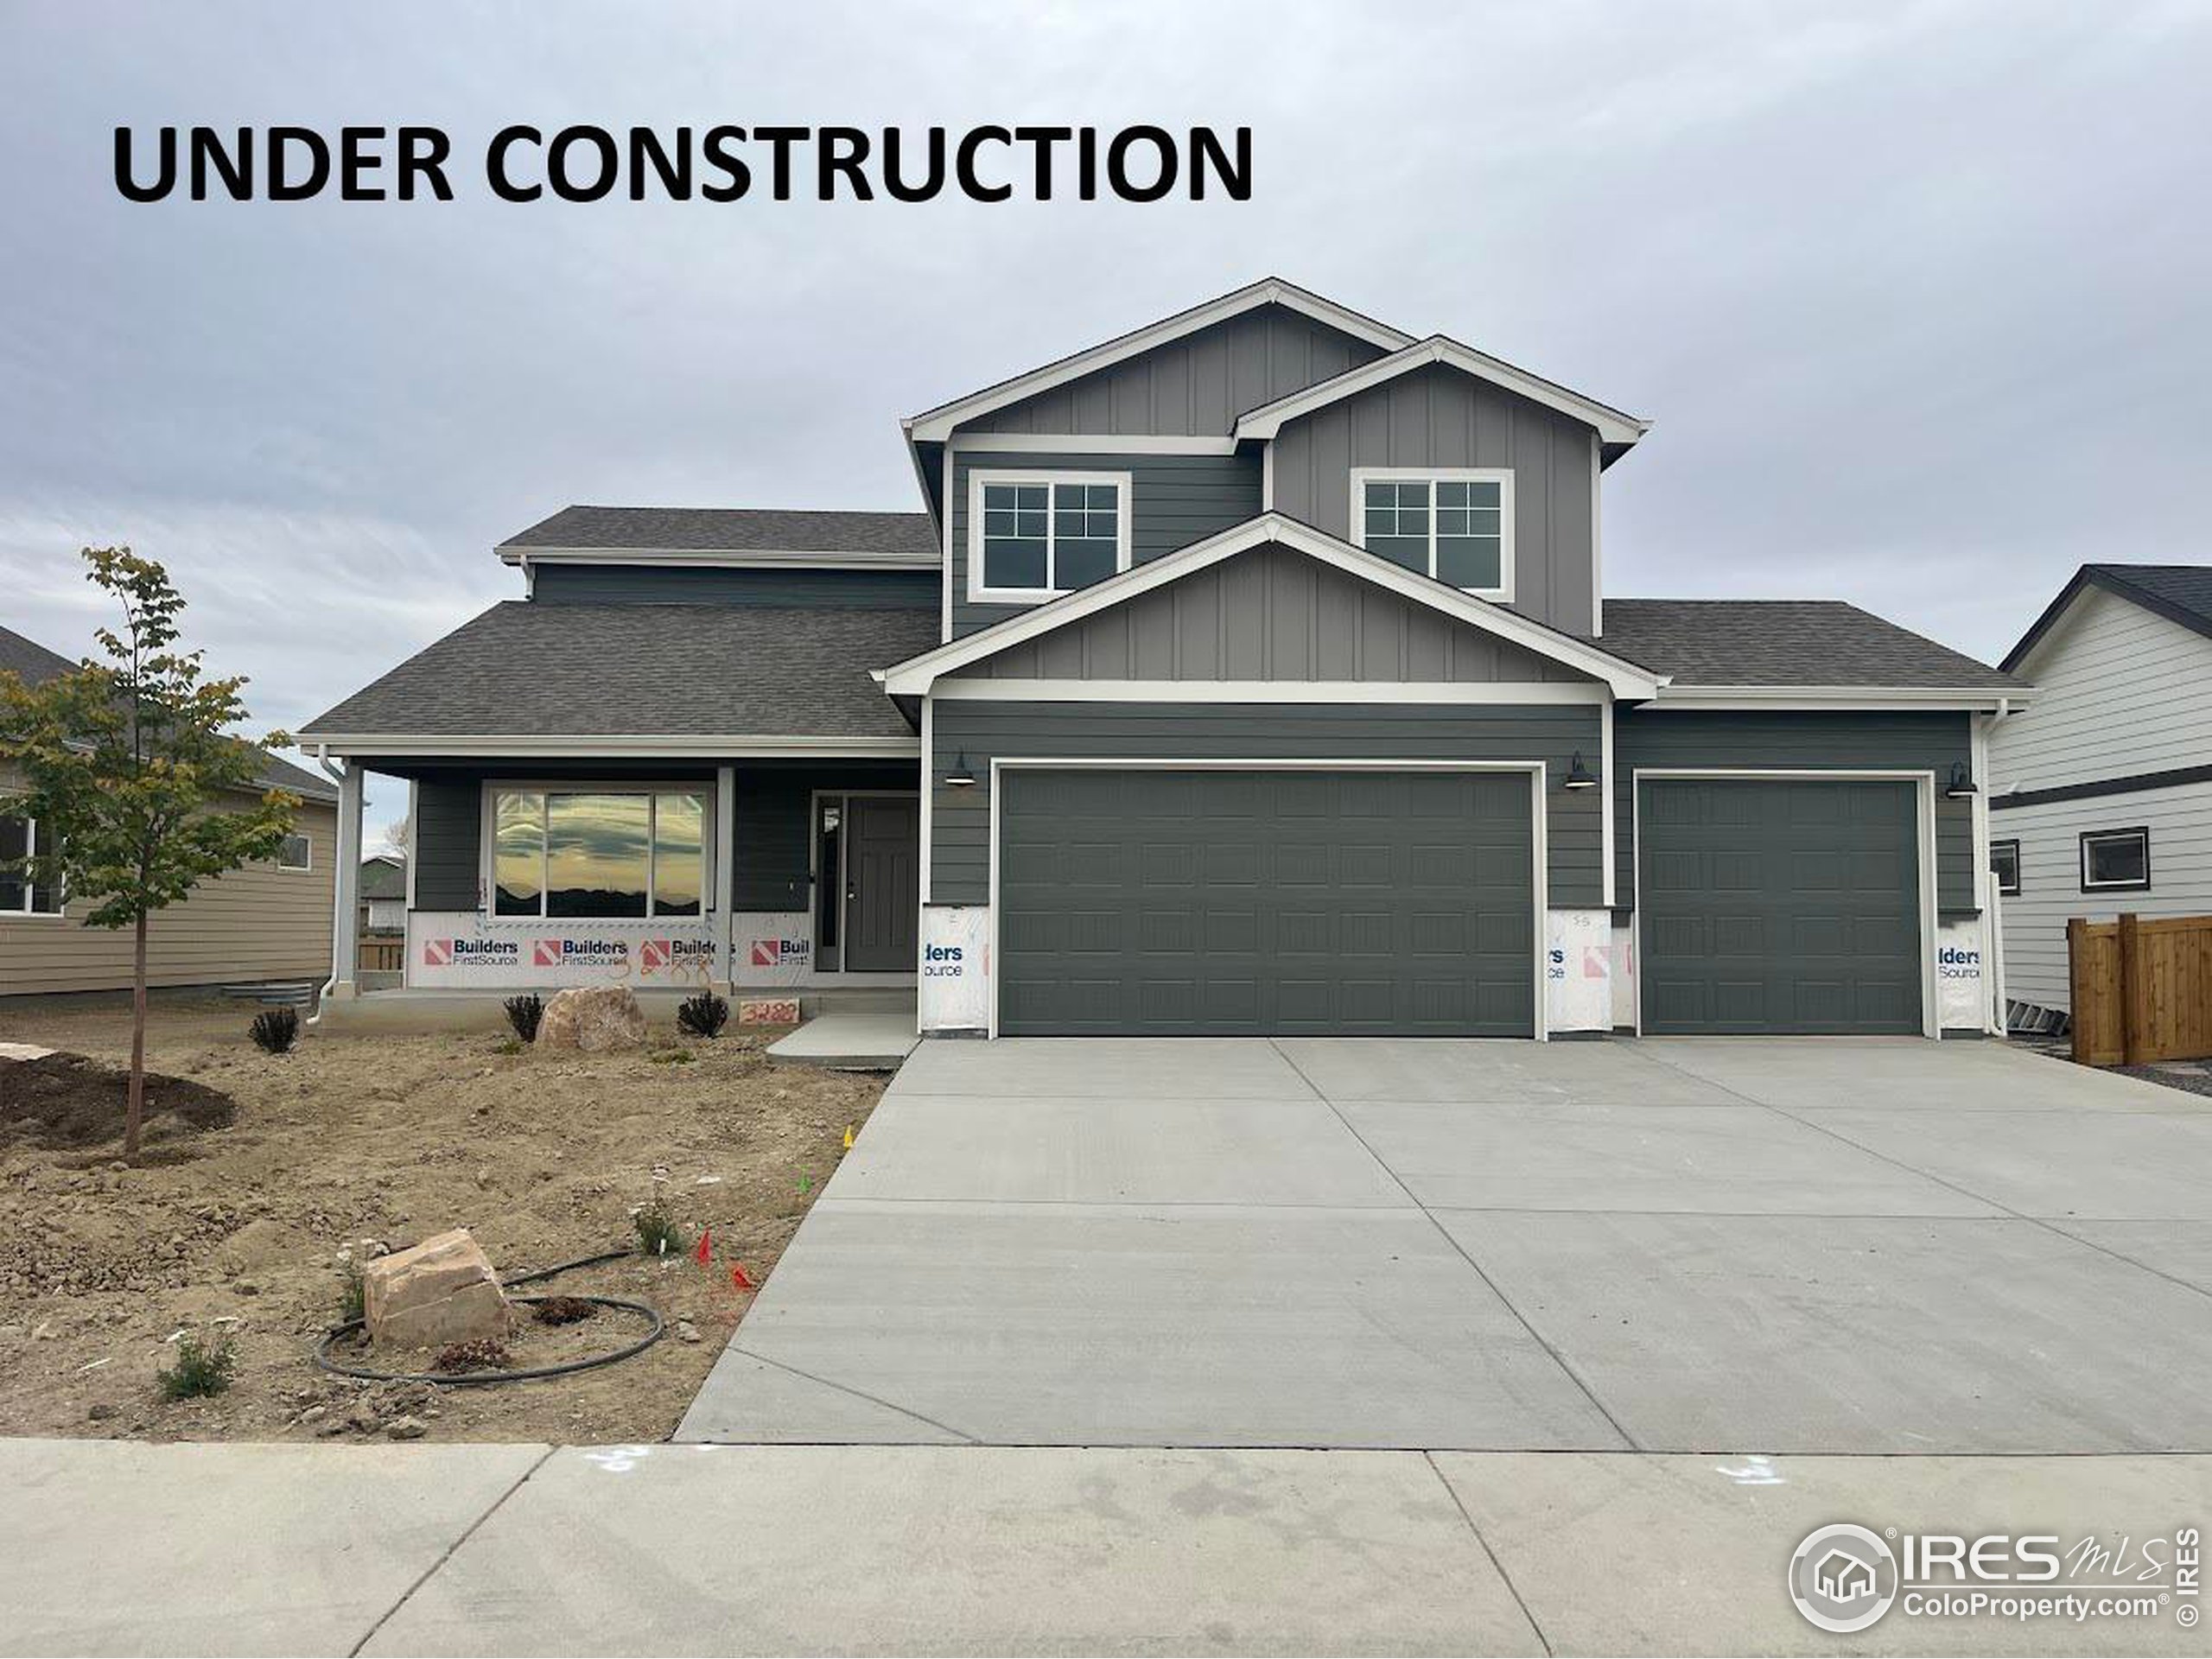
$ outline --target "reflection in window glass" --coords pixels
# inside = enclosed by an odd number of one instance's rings
[[[652,798],[644,794],[559,794],[549,797],[546,829],[546,914],[550,917],[623,918],[645,917],[648,912],[648,857]]]
[[[501,793],[497,798],[495,811],[495,914],[538,916],[543,911],[544,863],[544,798],[536,794]]]
[[[702,912],[703,874],[703,804],[701,797],[690,794],[662,794],[656,798],[654,825],[653,912],[656,915],[696,916]]]
[[[29,855],[29,820],[18,816],[0,816],[0,912],[23,912],[27,908],[29,880],[25,861]]]
[[[1367,550],[1401,565],[1423,574],[1429,574],[1429,486],[1427,480],[1368,480],[1364,493],[1364,541]]]

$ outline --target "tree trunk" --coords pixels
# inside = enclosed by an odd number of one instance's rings
[[[140,1152],[143,1109],[144,1078],[144,1043],[147,1003],[148,917],[142,912],[136,919],[134,937],[133,1020],[130,1071],[129,1079],[124,1157],[125,1162],[136,1164]]]

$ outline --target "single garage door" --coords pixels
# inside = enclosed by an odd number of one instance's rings
[[[999,831],[1000,1030],[1006,1034],[1532,1034],[1534,975],[1531,788],[1527,772],[1018,769],[1001,772]]]
[[[1643,1030],[1649,1033],[1916,1033],[1923,1030],[1916,798],[1910,783],[1654,779],[1641,782],[1638,830]]]

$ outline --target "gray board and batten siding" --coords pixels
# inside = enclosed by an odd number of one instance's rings
[[[1587,634],[1592,624],[1595,573],[1593,542],[1598,448],[1592,428],[1534,401],[1460,372],[1433,365],[1408,372],[1286,423],[1273,443],[1274,506],[1344,540],[1355,540],[1350,475],[1357,467],[1508,468],[1513,473],[1513,610],[1564,631]]]
[[[1575,752],[1594,756],[1600,742],[1599,710],[1595,704],[1204,704],[1134,702],[1029,702],[940,699],[932,707],[931,901],[974,906],[989,902],[990,762],[995,759],[1205,760],[1452,760],[1545,764],[1549,904],[1592,907],[1603,904],[1600,791],[1568,791],[1560,787]],[[964,753],[975,785],[950,789],[939,781],[956,758]]]
[[[1268,543],[955,671],[952,678],[1417,683],[1589,683],[1579,671],[1289,548]]]

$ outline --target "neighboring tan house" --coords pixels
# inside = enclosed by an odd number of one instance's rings
[[[335,869],[337,791],[329,781],[272,756],[261,781],[301,797],[295,832],[277,860],[242,868],[200,886],[185,900],[154,914],[149,928],[149,984],[170,987],[325,978],[329,968]],[[121,989],[131,984],[132,931],[83,926],[86,905],[16,873],[0,873],[0,995]],[[0,761],[0,862],[38,855],[41,826],[8,806],[21,781],[8,762]],[[35,684],[79,664],[0,626],[0,666]]]
[[[2212,913],[2212,566],[2085,564],[2007,655],[2003,666],[2037,683],[2037,702],[1996,722],[1989,739],[1993,862],[2001,903],[2004,993],[2024,1023],[2038,1023],[2034,1009],[2070,1013],[2066,923],[2070,917],[2106,918],[2127,911],[2150,918]]]
[[[499,603],[307,725],[302,744],[346,761],[340,836],[357,848],[365,770],[410,781],[410,991],[485,995],[525,985],[915,986],[922,1030],[988,1034],[1939,1033],[1986,1033],[1986,812],[1974,778],[1987,721],[2029,686],[1840,601],[1616,599],[1603,588],[1603,477],[1643,440],[1644,421],[1440,335],[1419,337],[1271,278],[913,416],[903,424],[924,511],[907,512],[569,507],[500,544],[529,596]],[[362,991],[351,940],[341,939],[331,1009]]]
[[[405,931],[407,908],[406,860],[397,854],[382,853],[369,855],[361,861],[359,880],[359,931],[364,935],[402,935]]]

